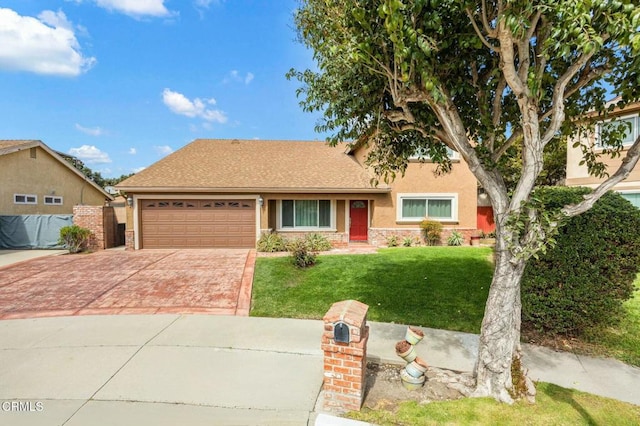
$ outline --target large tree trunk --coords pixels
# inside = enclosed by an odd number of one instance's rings
[[[526,263],[524,259],[517,259],[506,247],[506,242],[502,232],[498,231],[496,240],[495,255],[495,270],[485,309],[484,319],[482,323],[478,356],[475,368],[476,386],[473,396],[489,396],[506,403],[512,403],[513,399],[510,392],[513,388],[511,369],[514,357],[519,357],[520,345],[521,306],[520,283]]]

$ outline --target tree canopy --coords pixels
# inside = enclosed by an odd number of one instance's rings
[[[301,41],[313,50],[318,70],[290,71],[289,76],[304,83],[300,90],[303,109],[325,113],[317,130],[333,134],[329,140],[371,145],[368,162],[381,177],[392,177],[405,169],[408,157],[418,149],[426,150],[444,173],[452,166],[447,156],[447,147],[458,152],[490,197],[496,218],[496,269],[487,304],[480,340],[474,395],[489,395],[510,403],[513,393],[511,364],[519,355],[520,309],[520,279],[528,258],[545,249],[562,217],[576,215],[590,208],[608,189],[628,175],[640,157],[640,138],[626,153],[622,166],[582,201],[552,214],[544,210],[533,195],[546,159],[559,148],[558,139],[594,130],[594,121],[583,119],[591,111],[593,119],[604,119],[612,109],[640,99],[640,10],[632,0],[478,0],[302,0],[295,17]],[[622,138],[625,128],[607,130],[608,148],[596,152],[592,146],[582,146],[590,173],[603,177],[607,174],[599,155],[620,155],[623,151]],[[615,104],[606,102],[617,95]]]
[[[134,175],[134,173],[124,174],[118,177],[114,177],[110,178],[106,177],[103,177],[101,173],[93,170],[87,166],[82,161],[75,157],[61,154],[66,161],[67,161],[86,176],[87,178],[96,183],[99,187],[105,188],[109,186],[113,186],[126,179]]]

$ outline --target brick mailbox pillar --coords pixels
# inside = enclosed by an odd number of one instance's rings
[[[324,326],[321,348],[324,353],[324,363],[323,410],[336,412],[359,411],[362,405],[365,389],[366,359],[366,349],[369,333],[369,328],[365,321],[369,306],[353,299],[334,303],[323,318]]]

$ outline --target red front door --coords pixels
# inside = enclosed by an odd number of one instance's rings
[[[350,227],[349,231],[350,237],[350,241],[368,241],[368,200],[350,200]]]

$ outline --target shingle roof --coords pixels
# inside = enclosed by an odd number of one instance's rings
[[[345,153],[344,147],[330,147],[325,142],[305,141],[225,140],[198,139],[117,185],[118,189],[129,191],[141,190],[162,191],[170,190],[221,191],[244,191],[248,190],[301,192],[360,191],[389,191],[386,186],[375,187],[371,185],[371,174],[351,156]]]
[[[30,148],[39,145],[40,141],[34,140],[0,140],[0,155],[4,155],[24,149]]]

